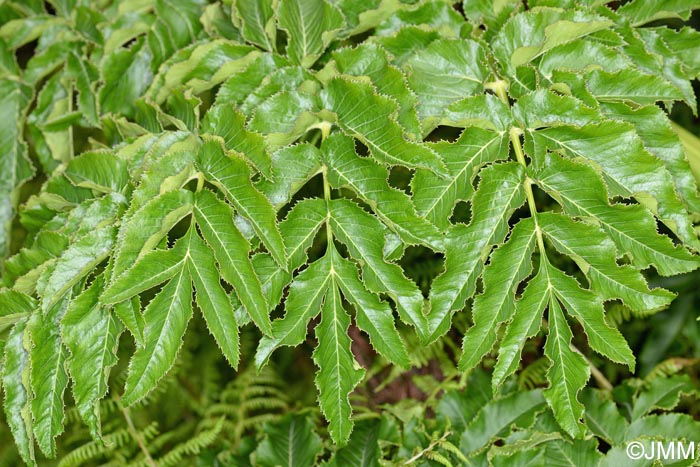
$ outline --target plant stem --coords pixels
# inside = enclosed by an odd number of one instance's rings
[[[327,167],[323,165],[322,170],[323,180],[324,198],[326,203],[327,215],[326,227],[327,243],[329,247],[333,244],[333,235],[332,230],[330,224],[330,205],[331,195],[330,186],[327,179]]]
[[[432,451],[436,445],[445,440],[452,432],[447,431],[438,439],[430,443],[430,445],[403,463],[402,465],[407,466],[411,465],[421,458],[428,452]]]
[[[524,183],[524,188],[526,195],[528,206],[532,217],[535,223],[536,234],[538,246],[541,254],[545,255],[544,243],[537,219],[537,211],[534,196],[532,189],[532,180],[526,175]],[[527,168],[527,164],[525,160],[524,153],[520,140],[520,136],[522,135],[522,130],[516,127],[512,127],[509,132],[511,141],[513,146],[517,161],[525,168]]]
[[[613,386],[609,380],[605,376],[577,347],[571,344],[574,350],[581,354],[588,364],[591,370],[591,374],[601,388],[607,391],[611,391],[613,388]]]
[[[149,452],[142,438],[136,429],[134,424],[130,416],[128,408],[124,407],[120,397],[117,393],[116,397],[116,401],[127,423],[129,432],[139,446],[145,457],[145,462],[151,467],[158,467],[158,464],[154,461]]]

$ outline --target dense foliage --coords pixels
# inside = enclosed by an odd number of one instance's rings
[[[314,0],[122,0],[20,0],[0,2],[0,168],[1,342],[5,418],[16,447],[0,451],[0,464],[147,466],[189,465],[330,466],[422,465],[652,465],[652,460],[629,461],[624,447],[631,441],[680,440],[700,442],[697,397],[700,339],[692,303],[698,303],[700,146],[693,134],[670,122],[668,111],[687,124],[698,111],[693,82],[700,74],[700,32],[684,24],[700,2],[633,0],[621,5],[597,0],[486,1]]]

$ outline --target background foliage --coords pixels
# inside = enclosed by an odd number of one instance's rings
[[[692,12],[700,3],[685,1],[480,1],[226,0],[29,1],[0,2],[0,168],[1,341],[5,423],[0,425],[0,465],[207,466],[547,465],[633,465],[624,452],[629,441],[680,440],[700,442],[698,392],[698,240],[700,160],[695,90],[700,69],[700,38]]]

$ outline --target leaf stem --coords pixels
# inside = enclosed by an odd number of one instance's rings
[[[146,464],[150,467],[158,467],[158,464],[154,461],[149,452],[142,438],[137,431],[133,422],[130,416],[128,408],[124,407],[120,397],[117,393],[115,399],[126,421],[128,426],[128,430],[131,435],[137,443],[144,454]]]
[[[333,243],[333,236],[332,229],[330,223],[330,206],[331,194],[330,187],[329,183],[327,179],[327,174],[328,168],[324,165],[321,170],[323,177],[323,181],[324,197],[326,205],[327,215],[326,225],[327,245],[330,247]]]
[[[499,99],[501,99],[506,105],[510,107],[510,103],[507,95],[507,91],[508,83],[504,80],[499,79],[485,84],[485,88],[494,92]]]
[[[446,431],[440,438],[431,442],[428,446],[406,461],[401,465],[406,466],[412,465],[421,458],[427,453],[431,451],[439,444],[446,439],[451,435],[451,431]]]
[[[542,235],[537,219],[537,211],[534,196],[532,189],[532,180],[526,175],[524,186],[528,205],[530,212],[535,224],[537,243],[541,254],[544,255],[545,251]],[[509,132],[511,141],[513,146],[517,161],[525,168],[527,168],[527,164],[525,160],[524,153],[520,140],[520,136],[523,134],[522,130],[516,127],[512,127]]]

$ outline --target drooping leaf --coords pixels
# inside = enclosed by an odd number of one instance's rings
[[[404,343],[394,324],[394,320],[388,303],[380,300],[378,296],[366,289],[359,276],[359,272],[354,264],[340,257],[334,247],[329,253],[332,257],[334,279],[341,289],[346,300],[354,306],[356,313],[355,317],[357,326],[368,334],[373,347],[390,361],[404,368],[409,366],[408,354]]]
[[[187,258],[187,267],[196,292],[196,301],[203,315],[209,329],[228,361],[234,368],[238,366],[239,358],[239,348],[238,327],[233,308],[229,299],[220,283],[219,274],[216,267],[215,256],[209,248],[197,236],[193,235],[189,243],[189,254]],[[195,209],[199,210],[199,203]]]
[[[615,204],[609,205],[607,191],[599,174],[590,166],[564,159],[556,155],[551,155],[546,157],[546,166],[536,176],[537,183],[557,200],[569,215],[586,217],[595,221],[607,232],[615,243],[619,252],[628,255],[634,265],[641,269],[653,265],[661,275],[668,275],[695,270],[700,265],[695,258],[684,249],[673,245],[669,238],[658,235],[653,217],[642,206]],[[586,179],[586,188],[580,183]]]
[[[330,422],[329,429],[334,442],[341,446],[346,443],[352,431],[353,424],[351,418],[352,409],[348,397],[349,393],[361,382],[364,376],[364,370],[358,368],[350,348],[350,339],[347,333],[350,322],[349,317],[342,306],[342,300],[337,286],[332,285],[327,292],[322,310],[322,316],[321,321],[316,330],[318,346],[314,352],[314,359],[319,369],[316,379],[316,385],[320,392],[319,401],[322,410],[325,416]]]
[[[10,252],[10,227],[18,198],[16,190],[19,186],[33,176],[34,169],[28,157],[26,145],[22,138],[22,121],[26,112],[26,108],[31,98],[32,91],[30,87],[18,81],[7,78],[3,78],[0,82],[0,91],[3,97],[0,105],[2,121],[7,122],[0,131],[0,169],[3,174],[0,184],[0,251],[0,257],[4,257]]]
[[[491,257],[491,263],[485,268],[483,276],[484,293],[475,298],[472,311],[474,326],[465,332],[463,347],[464,351],[459,363],[460,368],[467,370],[473,368],[494,345],[497,339],[497,331],[499,324],[509,320],[516,312],[515,292],[520,282],[524,280],[532,269],[531,257],[534,250],[536,233],[534,224],[530,219],[520,221],[513,230],[507,242],[495,250]]]
[[[33,314],[28,324],[28,328],[33,346],[30,350],[31,368],[31,385],[33,395],[31,399],[31,413],[34,420],[33,432],[41,451],[48,457],[56,457],[56,452],[55,438],[63,432],[64,426],[64,392],[68,384],[68,374],[65,367],[66,349],[61,341],[60,334],[60,322],[65,313],[69,301],[69,297],[64,297],[42,313]]]
[[[10,331],[5,345],[2,372],[2,382],[5,395],[4,402],[4,408],[7,419],[7,423],[11,431],[20,455],[27,465],[36,466],[33,435],[33,421],[30,406],[31,397],[29,339],[27,335],[27,318],[17,322]]]
[[[258,191],[254,187],[250,179],[250,172],[244,161],[235,157],[227,157],[217,141],[209,141],[202,146],[197,157],[197,164],[207,178],[214,184],[223,191],[227,198],[241,215],[246,218],[278,264],[286,269],[286,261],[283,241],[276,224],[275,213],[269,201]]]
[[[423,310],[424,302],[423,295],[414,282],[405,277],[400,267],[393,263],[385,261],[383,253],[384,245],[384,238],[375,234],[382,229],[378,220],[364,211],[357,205],[346,200],[334,200],[330,206],[330,227],[339,240],[348,247],[350,255],[362,264],[363,278],[364,284],[361,289],[367,288],[376,293],[387,293],[396,304],[402,319],[416,327],[418,333],[425,333],[425,328]],[[423,339],[428,336],[423,334]],[[351,274],[351,278],[357,274]]]
[[[334,188],[340,188],[344,186],[352,189],[366,202],[373,208],[379,217],[407,243],[424,243],[436,249],[440,249],[442,240],[439,231],[432,225],[416,213],[410,198],[400,191],[391,187],[387,182],[388,176],[387,170],[370,160],[358,157],[354,148],[354,143],[351,138],[336,134],[325,140],[321,150],[324,161],[328,169],[329,181]]]
[[[106,308],[99,303],[98,298],[104,286],[104,276],[98,276],[87,289],[71,302],[61,322],[61,335],[69,353],[65,362],[73,383],[73,396],[81,416],[90,429],[93,438],[100,438],[101,434],[99,400],[104,397],[108,390],[108,380],[110,369],[118,362],[117,349],[123,327],[118,319]]]
[[[365,144],[376,159],[389,165],[401,165],[409,167],[419,167],[442,173],[444,165],[437,154],[424,145],[406,140],[399,125],[394,118],[398,105],[393,101],[376,93],[370,85],[342,78],[334,78],[329,81],[322,97],[328,109],[336,114],[338,125],[349,135],[357,138]]]
[[[124,393],[123,400],[126,405],[131,405],[142,399],[155,388],[161,378],[171,369],[181,345],[187,324],[192,315],[192,287],[187,269],[183,267],[180,272],[170,280],[148,305],[144,312],[145,325],[144,332],[144,347],[137,349],[131,360]]]
[[[432,286],[430,299],[431,307],[429,316],[431,337],[436,338],[448,330],[450,314],[464,305],[465,300],[473,294],[476,286],[476,281],[482,270],[484,261],[493,245],[501,242],[507,233],[507,222],[512,212],[525,201],[523,186],[524,170],[519,164],[512,162],[492,166],[481,171],[481,181],[472,200],[473,217],[469,226],[459,225],[452,227],[446,235],[446,256],[445,273],[436,278]],[[463,248],[464,244],[469,245],[468,249]]]
[[[262,287],[248,255],[250,248],[249,244],[235,226],[231,208],[212,193],[207,191],[202,191],[197,195],[195,205],[195,219],[201,230],[204,238],[216,257],[220,267],[222,277],[233,286],[239,299],[252,319],[266,335],[271,331],[267,303],[262,291]]]
[[[584,407],[578,400],[578,393],[586,383],[590,375],[590,368],[582,355],[572,349],[570,343],[572,334],[557,299],[550,299],[548,311],[549,329],[545,350],[545,354],[551,363],[547,376],[549,387],[543,391],[543,395],[551,407],[561,426],[573,437],[580,437],[584,433],[583,426],[580,421],[583,416]]]
[[[630,266],[619,266],[616,261],[616,251],[614,243],[598,228],[589,224],[578,223],[565,216],[551,213],[543,213],[537,217],[542,230],[560,252],[571,257],[590,280],[591,288],[605,300],[620,299],[633,310],[642,313],[651,312],[667,306],[674,297],[672,293],[663,289],[649,290],[643,275]]]

